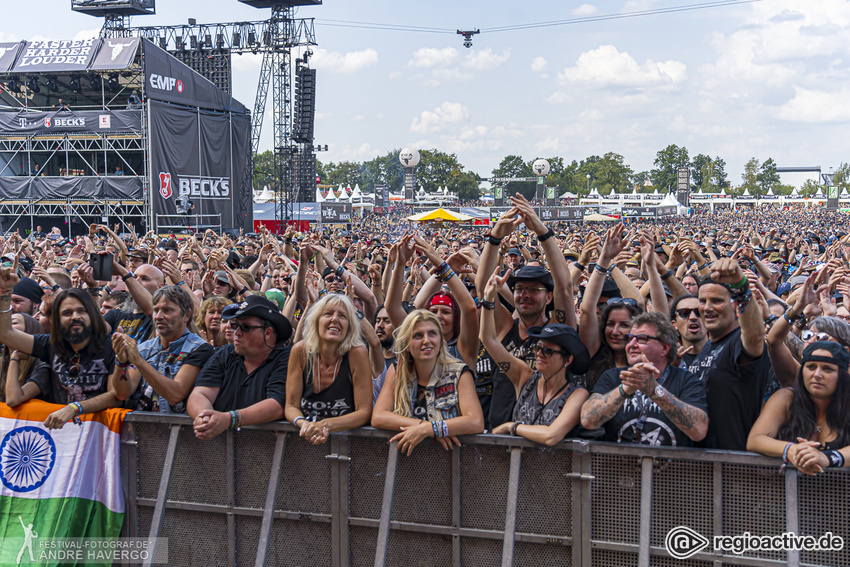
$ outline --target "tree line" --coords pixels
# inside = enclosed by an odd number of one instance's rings
[[[550,171],[546,180],[547,186],[556,186],[559,194],[567,192],[582,196],[594,189],[603,195],[636,191],[643,193],[677,191],[678,168],[687,167],[690,172],[691,192],[719,192],[722,188],[728,193],[739,195],[746,191],[755,196],[766,194],[769,190],[778,195],[791,193],[795,187],[781,184],[775,161],[769,157],[762,162],[754,156],[746,163],[740,182],[733,190],[723,157],[698,154],[690,158],[687,148],[672,144],[657,152],[652,170],[635,172],[620,154],[609,152],[601,156],[595,155],[568,163],[561,157],[536,156],[528,160],[518,155],[507,155],[489,175],[481,175],[465,168],[454,153],[450,154],[434,149],[420,151],[420,164],[416,167],[417,191],[420,186],[430,193],[444,186],[464,201],[479,199],[479,180],[492,177],[534,177],[532,163],[542,157],[550,163]],[[404,170],[398,158],[401,148],[367,161],[317,162],[317,174],[322,184],[353,187],[358,184],[363,192],[372,192],[375,186],[387,185],[396,192],[403,186]],[[254,187],[258,190],[265,186],[274,187],[273,156],[270,150],[254,157]],[[519,192],[530,198],[534,196],[535,184],[530,182],[511,182],[506,187],[508,193]],[[835,184],[845,186],[850,180],[850,164],[841,164],[835,174]],[[815,194],[818,189],[817,181],[809,180],[797,189],[804,195]]]

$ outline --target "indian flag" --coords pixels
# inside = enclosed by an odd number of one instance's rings
[[[107,538],[119,536],[124,516],[124,501],[121,483],[119,462],[120,432],[126,410],[116,409],[81,416],[82,425],[70,422],[61,429],[47,429],[43,423],[49,414],[64,407],[36,400],[32,400],[15,408],[0,402],[0,539],[0,565],[30,564],[27,541],[36,552],[39,540],[62,538]]]

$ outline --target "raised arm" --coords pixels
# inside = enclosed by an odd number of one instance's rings
[[[16,255],[12,267],[0,267],[0,343],[4,344],[11,350],[16,350],[28,354],[32,354],[34,341],[32,335],[14,329],[11,324],[11,301],[12,289],[20,280],[17,274],[18,264],[18,256]],[[58,306],[54,306],[54,317],[60,316],[55,311]]]
[[[479,267],[475,280],[477,296],[481,297],[488,282],[489,277],[497,267],[499,260],[499,249],[502,239],[510,235],[523,221],[516,205],[503,214],[493,227],[489,236],[484,242],[484,246],[479,263]],[[513,324],[512,316],[497,300],[496,329],[498,337],[504,336]]]
[[[407,263],[412,256],[414,249],[413,236],[406,233],[399,242],[393,245],[397,259],[393,269],[387,293],[385,305],[389,317],[395,328],[400,327],[404,320],[407,314],[402,307],[402,298],[404,274]]]
[[[601,345],[599,333],[599,323],[596,309],[598,301],[601,295],[606,274],[615,259],[623,249],[622,234],[625,226],[621,223],[607,231],[604,243],[596,265],[591,274],[581,304],[581,315],[579,331],[580,338],[587,347],[591,358],[597,353]]]
[[[765,328],[763,319],[756,301],[748,300],[751,296],[747,282],[736,260],[732,258],[723,258],[714,263],[711,269],[711,279],[715,282],[732,286],[736,289],[746,289],[746,294],[743,299],[739,301],[737,306],[738,316],[741,328],[741,337],[744,353],[750,358],[758,358],[763,354]]]

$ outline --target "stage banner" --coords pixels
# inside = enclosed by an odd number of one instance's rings
[[[622,216],[625,218],[638,218],[640,217],[655,218],[657,207],[640,207],[624,206],[622,209]]]
[[[245,221],[237,214],[239,189],[246,165],[231,141],[231,136],[235,139],[229,115],[204,112],[151,101],[150,116],[151,186],[154,215],[178,215],[177,198],[187,197],[194,206],[191,215],[219,215],[222,227],[239,227]],[[200,218],[201,224],[214,224],[218,217]],[[175,224],[172,219],[161,224]]]
[[[125,200],[143,200],[143,178],[134,176],[126,175],[119,177],[112,176],[108,177],[71,176],[67,177],[18,177],[4,176],[0,177],[0,198],[14,200],[32,200],[36,199],[57,200],[76,199]]]
[[[353,216],[353,209],[352,205],[347,203],[343,204],[335,203],[323,203],[319,204],[321,211],[322,224],[339,224],[352,222]]]
[[[35,41],[26,42],[12,70],[13,73],[39,74],[50,72],[60,72],[85,71],[91,62],[101,40],[96,38],[76,40],[57,40]]]
[[[4,42],[0,44],[0,73],[7,73],[11,68],[18,53],[24,44],[23,42],[8,43]]]
[[[20,110],[22,111],[0,111],[0,133],[5,135],[19,133],[30,133],[45,134],[71,132],[107,133],[112,132],[142,132],[141,110],[111,110],[89,111],[67,110],[53,110],[45,112]]]
[[[89,69],[95,71],[121,70],[129,67],[134,60],[139,46],[140,38],[107,38],[102,40],[94,60]]]
[[[674,205],[667,206],[661,206],[656,208],[656,217],[668,216],[672,216],[677,214],[678,207]]]
[[[190,106],[197,106],[208,109],[231,111],[237,113],[247,113],[245,107],[231,96],[217,87],[211,82],[148,40],[143,38],[145,84],[148,97],[154,99]]]
[[[539,217],[543,222],[552,221],[579,221],[583,219],[585,208],[583,207],[538,207],[536,209]]]
[[[512,207],[502,206],[495,207],[490,207],[489,210],[491,224],[495,224],[499,219],[504,212],[508,211]]]

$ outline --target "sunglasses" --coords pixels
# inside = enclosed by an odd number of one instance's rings
[[[675,312],[678,317],[684,319],[688,319],[693,312],[699,317],[699,313],[698,308],[682,308],[675,311]]]
[[[655,340],[661,342],[659,338],[654,336],[648,335],[641,335],[627,334],[626,337],[627,342],[631,342],[632,339],[636,340],[638,344],[644,345],[648,344],[650,340]]]
[[[332,275],[325,278],[323,280],[327,283],[340,282],[344,281],[339,277],[335,275]]]
[[[563,356],[569,356],[564,351],[557,349],[553,349],[536,345],[532,347],[533,354],[541,353],[547,358],[551,357],[554,354],[560,354]]]
[[[833,337],[827,333],[823,332],[817,332],[810,330],[802,330],[800,337],[802,341],[808,341],[814,338],[818,341],[834,341]]]
[[[229,322],[229,329],[236,331],[241,331],[244,335],[250,332],[254,329],[258,329],[266,327],[263,325],[250,325],[242,323],[241,324],[233,321]]]
[[[631,298],[613,297],[615,298],[610,298],[607,302],[608,305],[627,305],[635,307],[639,306],[637,300]]]
[[[77,379],[80,375],[81,368],[80,367],[80,357],[79,353],[75,353],[71,358],[70,365],[68,369],[68,376],[73,379]]]

